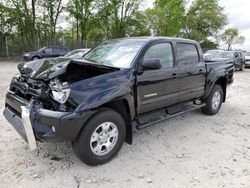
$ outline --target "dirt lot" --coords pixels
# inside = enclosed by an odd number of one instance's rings
[[[221,111],[215,116],[207,116],[198,111],[183,115],[142,131],[135,131],[134,136],[134,142],[132,146],[125,144],[117,157],[107,164],[96,167],[89,167],[80,162],[74,155],[69,144],[45,144],[39,143],[39,148],[38,152],[30,152],[28,146],[6,120],[1,115],[0,120],[0,187],[111,187],[179,187],[228,187],[226,188],[250,187],[250,91],[250,69],[243,72],[235,72],[235,83],[230,87],[228,92],[227,101],[222,107]],[[0,83],[1,111],[4,105],[4,99],[5,91],[11,78],[16,72],[16,63],[0,62],[0,69],[1,81]]]

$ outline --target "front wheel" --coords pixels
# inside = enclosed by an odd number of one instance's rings
[[[222,104],[223,98],[223,91],[221,86],[219,85],[214,85],[214,86],[208,98],[205,100],[206,106],[202,108],[202,111],[206,114],[211,115],[215,115],[220,109]]]
[[[125,127],[125,123],[121,115],[117,112],[111,109],[107,108],[103,108],[98,111],[98,113],[91,118],[87,123],[82,131],[81,135],[73,142],[73,152],[77,155],[79,159],[88,165],[94,166],[105,163],[109,161],[118,153],[121,148],[125,138],[126,131]]]

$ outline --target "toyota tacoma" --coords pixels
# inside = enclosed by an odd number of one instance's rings
[[[20,73],[14,76],[6,93],[4,116],[29,145],[31,149],[36,149],[37,141],[44,142],[71,142],[73,150],[80,160],[89,165],[98,165],[110,161],[122,147],[124,141],[130,144],[132,143],[132,128],[140,130],[181,114],[201,108],[205,114],[212,115],[217,113],[226,99],[227,86],[233,82],[234,66],[230,60],[204,63],[203,54],[199,44],[191,40],[175,38],[153,37],[145,37],[143,38],[129,38],[109,40],[99,45],[86,54],[83,58],[78,60],[63,59],[45,59],[19,64],[18,68]]]

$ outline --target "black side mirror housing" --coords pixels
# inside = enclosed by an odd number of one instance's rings
[[[143,63],[142,64],[143,69],[146,70],[154,70],[161,69],[162,66],[160,60],[158,59],[144,59]]]

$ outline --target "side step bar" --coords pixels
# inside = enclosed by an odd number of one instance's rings
[[[201,108],[207,105],[205,104],[199,104],[201,105],[196,105],[193,107],[188,108],[185,110],[171,114],[166,114],[166,116],[162,118],[160,118],[154,121],[145,123],[139,124],[136,125],[136,129],[141,130],[145,128],[149,127],[155,124],[162,122],[171,118],[176,117],[185,113],[193,111]]]

